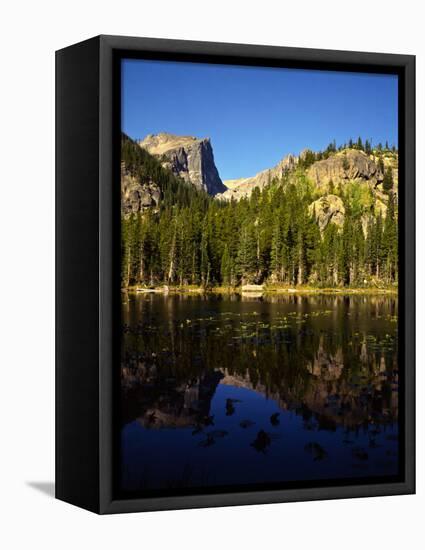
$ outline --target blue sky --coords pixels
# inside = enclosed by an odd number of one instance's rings
[[[390,145],[397,144],[397,77],[393,75],[378,75],[272,68],[242,67],[161,61],[129,60],[122,61],[122,128],[130,137],[140,139],[151,133],[165,132],[211,138],[216,164],[222,180],[249,176],[274,165],[288,153],[298,154],[304,147],[320,151],[334,138],[338,144],[359,136],[370,139],[375,143],[388,141]]]

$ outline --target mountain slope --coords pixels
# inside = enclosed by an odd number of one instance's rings
[[[188,180],[174,174],[158,148],[155,156],[123,135],[121,173],[122,195],[122,287],[137,285],[198,286],[206,289],[216,285],[228,287],[251,284],[294,286],[307,284],[322,287],[396,287],[398,280],[398,247],[397,152],[379,149],[368,154],[360,149],[335,148],[317,153],[307,151],[297,158],[286,158],[273,169],[260,174],[253,183],[241,183],[245,200],[217,200]],[[179,143],[185,151],[186,144]]]
[[[331,191],[334,185],[343,186],[349,182],[365,183],[372,189],[376,190],[378,194],[382,189],[385,169],[391,168],[395,187],[397,187],[398,157],[396,153],[388,153],[380,157],[373,154],[368,155],[361,150],[347,148],[330,153],[326,158],[320,158],[321,154],[316,154],[306,150],[297,157],[290,155],[286,156],[274,167],[260,172],[254,176],[246,178],[228,180],[224,182],[228,190],[216,197],[227,200],[239,200],[244,197],[249,197],[255,188],[263,189],[274,180],[280,180],[286,175],[293,173],[297,167],[304,169],[306,178],[313,183],[316,188],[324,193]],[[305,162],[309,156],[314,158],[313,162]]]
[[[237,200],[249,196],[254,188],[262,189],[276,179],[280,180],[284,175],[295,169],[298,163],[298,158],[292,155],[288,155],[281,160],[277,165],[270,169],[264,170],[251,177],[231,180],[228,180],[224,182],[227,188],[225,192],[217,196],[217,198],[228,200],[234,199]]]
[[[165,207],[173,205],[187,206],[196,201],[206,202],[209,196],[202,190],[198,190],[191,184],[176,176],[168,169],[162,166],[161,162],[122,132],[121,143],[121,211],[123,215],[133,214],[149,209],[156,211],[161,207]]]

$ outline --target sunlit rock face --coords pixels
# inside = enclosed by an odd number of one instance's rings
[[[161,192],[157,184],[152,181],[147,184],[142,184],[138,178],[128,172],[124,164],[121,165],[121,211],[124,216],[134,213],[141,212],[147,209],[155,209],[159,204],[161,197]]]
[[[341,230],[343,226],[345,217],[345,209],[344,204],[341,198],[335,195],[330,194],[324,196],[310,204],[309,209],[309,214],[315,218],[321,232],[325,230],[329,223],[335,224]]]
[[[354,149],[345,149],[332,154],[328,158],[316,161],[306,169],[305,175],[316,191],[325,194],[333,194],[333,189],[342,190],[347,183],[355,183],[364,184],[372,190],[376,201],[381,201],[381,205],[387,200],[386,196],[382,191],[382,184],[384,176],[377,157],[367,154],[363,151]],[[297,184],[296,168],[302,165],[301,161],[305,160],[305,151],[298,156],[290,155],[285,156],[277,165],[272,168],[264,170],[251,177],[228,180],[224,181],[227,191],[216,197],[225,200],[237,200],[250,196],[253,190],[257,188],[261,190],[274,181],[280,181],[286,176],[293,174],[293,182]],[[390,153],[388,157],[384,155],[382,159],[385,169],[391,168],[394,184],[393,192],[397,195],[398,185],[398,155]]]
[[[257,188],[261,190],[271,183],[274,180],[279,180],[296,168],[298,162],[298,158],[292,155],[287,155],[275,166],[272,168],[264,170],[251,177],[231,180],[226,180],[225,183],[227,190],[222,194],[216,197],[225,200],[239,200],[244,197],[249,197],[254,189]]]
[[[155,135],[150,134],[142,140],[138,142],[139,146],[146,150],[152,155],[160,159],[163,167],[171,170],[175,175],[180,177],[189,183],[193,184],[196,188],[205,190],[208,194],[213,195],[224,192],[226,188],[221,180],[215,164],[212,146],[209,138],[198,138],[190,136],[179,136],[163,132]]]
[[[326,159],[314,162],[307,172],[307,176],[317,187],[326,189],[330,183],[343,185],[345,182],[352,181],[368,182],[373,188],[381,183],[384,176],[377,162],[363,151],[351,149],[347,149],[333,155]]]

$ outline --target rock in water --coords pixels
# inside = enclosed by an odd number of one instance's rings
[[[212,147],[209,138],[200,139],[195,137],[187,136],[179,136],[163,132],[155,135],[150,134],[143,140],[138,142],[139,146],[160,159],[164,168],[168,168],[177,176],[194,185],[196,188],[205,190],[208,194],[213,195],[226,191],[226,188],[221,180],[217,169],[215,165]]]

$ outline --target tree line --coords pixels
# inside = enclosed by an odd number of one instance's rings
[[[287,176],[285,181],[274,181],[263,190],[254,189],[250,197],[230,202],[220,201],[212,198],[164,170],[154,158],[128,139],[123,150],[123,158],[127,168],[140,176],[142,182],[156,181],[164,195],[158,210],[147,209],[141,212],[121,217],[122,287],[134,285],[193,285],[205,287],[224,286],[234,287],[246,284],[314,285],[319,287],[388,285],[396,283],[398,278],[397,203],[392,188],[387,188],[387,217],[374,211],[373,198],[366,184],[345,185],[334,192],[342,198],[345,209],[345,219],[341,228],[331,222],[321,233],[309,206],[317,197],[314,187],[306,180],[304,166],[298,167],[295,176]]]
[[[398,154],[398,151],[395,145],[390,146],[387,140],[384,145],[380,142],[373,146],[371,140],[367,139],[363,140],[360,136],[356,140],[350,139],[346,142],[338,146],[337,145],[335,140],[329,143],[327,147],[323,150],[315,152],[307,149],[300,155],[299,162],[299,167],[307,168],[313,164],[314,162],[326,159],[333,154],[348,149],[352,149],[362,151],[371,156],[372,154],[378,158],[378,162],[384,174],[384,171],[382,155],[387,154]]]

